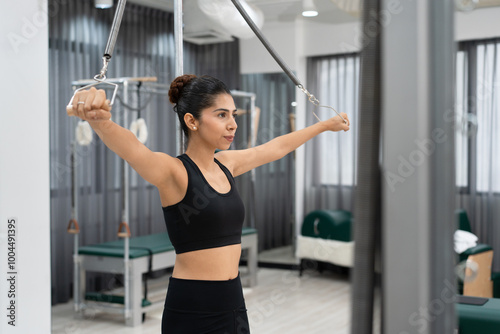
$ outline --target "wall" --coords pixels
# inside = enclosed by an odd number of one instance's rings
[[[294,71],[300,62],[299,56],[305,57],[317,55],[323,55],[341,53],[353,51],[359,43],[355,42],[357,37],[359,41],[360,29],[360,23],[356,22],[333,25],[335,24],[318,23],[299,17],[295,22],[275,23],[277,22],[265,23],[262,32],[279,54]],[[253,73],[260,73],[277,72],[281,70],[274,60],[256,37],[240,41],[240,61],[242,74]]]
[[[469,12],[457,12],[455,16],[455,39],[458,41],[474,39],[482,39],[496,37],[500,37],[500,7],[492,7],[490,8],[485,8],[479,9]]]
[[[0,300],[0,334],[18,333],[50,333],[51,317],[50,282],[49,186],[48,63],[48,26],[47,3],[41,0],[5,1],[0,5],[0,59],[2,59],[2,79],[0,83],[2,106],[2,119],[0,123]],[[13,217],[17,221],[9,227],[8,223]],[[8,234],[15,238],[8,240]],[[13,258],[8,258],[10,250]]]
[[[269,54],[258,38],[256,37],[249,39],[240,40],[240,61],[242,74],[253,73],[269,73],[278,72],[281,70],[275,61]],[[296,54],[295,46],[296,42],[297,26],[294,21],[285,23],[268,23],[263,27],[262,32],[283,59],[290,67],[295,68]]]

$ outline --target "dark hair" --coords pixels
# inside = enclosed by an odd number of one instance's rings
[[[187,137],[188,135],[188,129],[183,117],[187,113],[191,113],[195,119],[199,119],[201,116],[201,110],[205,109],[213,105],[217,95],[224,94],[232,95],[226,85],[221,81],[210,76],[198,76],[190,74],[186,74],[175,78],[171,84],[168,94],[170,102],[175,105],[173,110],[177,113],[182,129]]]

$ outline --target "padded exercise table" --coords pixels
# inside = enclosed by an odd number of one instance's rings
[[[343,210],[316,210],[307,214],[304,219],[301,229],[301,235],[297,236],[296,258],[301,259],[300,270],[301,275],[305,265],[305,260],[312,260],[326,262],[345,267],[352,267],[354,254],[354,242],[351,237],[351,212]]]
[[[471,303],[457,303],[456,306],[457,315],[459,320],[459,334],[496,334],[500,333],[500,299],[496,298],[469,298],[473,302],[476,300],[480,302],[477,306]],[[481,300],[485,303],[481,305]]]
[[[163,308],[163,301],[154,303],[143,299],[142,279],[143,274],[153,271],[173,267],[175,262],[175,250],[169,239],[167,232],[130,238],[87,246],[79,247],[75,261],[78,266],[77,292],[75,296],[75,312],[82,312],[87,308],[100,309],[112,313],[124,314],[126,326],[136,326],[142,323],[142,314],[157,308]],[[87,271],[117,274],[123,274],[130,279],[124,281],[125,296],[114,296],[97,293],[86,293],[85,278]],[[253,228],[243,228],[242,235],[242,250],[247,250],[247,271],[241,275],[242,284],[249,287],[257,285],[257,259],[258,237],[257,230]],[[125,268],[128,268],[128,275],[125,275]],[[129,244],[128,250],[125,243]],[[128,253],[128,260],[125,254]]]

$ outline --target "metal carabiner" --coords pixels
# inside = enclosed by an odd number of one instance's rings
[[[297,87],[303,92],[307,95],[308,99],[315,107],[316,108],[328,108],[332,110],[342,119],[345,124],[348,124],[346,120],[341,116],[341,114],[336,111],[333,107],[325,105],[321,105],[318,99],[312,94],[302,85],[298,85]],[[313,114],[319,122],[320,121],[322,120],[317,116],[315,112],[313,110]]]

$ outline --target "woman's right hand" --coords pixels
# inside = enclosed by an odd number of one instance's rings
[[[105,91],[101,89],[97,90],[94,86],[89,89],[77,92],[73,99],[72,108],[68,108],[67,113],[71,116],[76,116],[83,120],[91,122],[109,120],[111,117],[111,106],[109,105],[110,101],[106,97]]]
[[[348,118],[347,114],[343,112],[340,113],[340,114],[333,117],[325,121],[325,123],[330,131],[334,131],[335,132],[343,130],[344,131],[348,131],[350,128],[350,121]],[[345,120],[346,122],[343,121]]]

